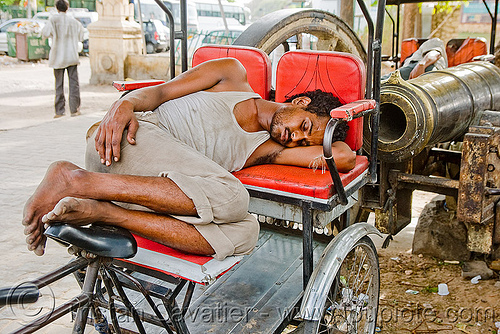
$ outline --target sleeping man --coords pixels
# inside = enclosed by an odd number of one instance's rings
[[[253,91],[248,83],[245,69],[236,59],[224,58],[203,63],[164,84],[134,91],[115,102],[100,123],[89,130],[85,170],[67,161],[54,162],[49,168],[39,187],[25,205],[23,221],[29,249],[42,256],[47,238],[43,234],[45,224],[61,222],[80,225],[94,223],[118,226],[151,240],[186,252],[214,256],[217,260],[232,255],[247,254],[255,247],[260,225],[248,212],[249,196],[242,183],[230,173],[252,165],[268,163],[308,167],[312,161],[322,156],[322,141],[330,110],[340,105],[333,95],[319,91],[309,92],[293,98],[291,102],[278,103],[265,100]],[[355,163],[355,154],[344,142],[346,129],[342,128],[332,146],[334,159],[339,170],[345,172],[353,168]]]

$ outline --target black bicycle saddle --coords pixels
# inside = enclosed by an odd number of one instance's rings
[[[66,224],[55,224],[49,226],[44,233],[46,236],[51,238],[68,246],[73,245],[79,248],[99,256],[117,258],[129,258],[135,256],[137,249],[137,242],[129,231],[121,228],[110,226],[101,225],[77,226]]]

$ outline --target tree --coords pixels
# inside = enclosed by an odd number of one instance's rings
[[[403,21],[402,32],[402,39],[417,37],[421,37],[421,29],[419,32],[418,25],[418,20],[419,16],[421,16],[419,12],[419,8],[417,3],[407,3],[403,5],[403,16],[402,23]]]
[[[19,0],[0,0],[0,6],[9,6],[14,5],[19,3]]]
[[[350,27],[353,28],[354,22],[354,1],[352,0],[341,0],[340,18]]]
[[[432,19],[432,26],[431,33],[429,37],[437,37],[446,42],[447,41],[453,38],[456,38],[459,24],[458,23],[460,19],[460,3],[456,2],[438,2],[434,7]]]

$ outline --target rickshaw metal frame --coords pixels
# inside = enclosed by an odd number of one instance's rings
[[[177,306],[175,299],[186,284],[185,280],[173,278],[151,269],[140,269],[136,266],[130,266],[114,259],[81,252],[77,259],[33,282],[30,289],[18,291],[22,294],[35,291],[73,272],[82,288],[82,293],[54,310],[47,317],[41,316],[13,333],[31,333],[43,327],[67,313],[76,311],[74,333],[83,333],[88,317],[88,313],[92,310],[95,319],[99,318],[99,305],[110,309],[112,323],[115,331],[120,331],[116,313],[130,314],[134,318],[139,332],[146,333],[141,321],[151,322],[164,328],[169,332],[189,333],[182,317],[186,313],[193,295],[194,284],[189,281],[182,306]],[[344,230],[340,235],[345,239],[333,243],[327,248],[338,255],[323,257],[313,273],[315,247],[313,243],[314,228],[313,219],[316,210],[334,213],[326,219],[335,218],[342,214],[345,221],[348,214],[348,208],[354,204],[352,198],[364,185],[377,182],[377,152],[379,112],[381,56],[381,45],[385,0],[379,0],[377,25],[374,31],[373,24],[363,0],[357,0],[368,22],[370,40],[368,47],[366,98],[373,98],[376,102],[374,108],[343,120],[330,121],[325,132],[331,134],[337,123],[346,120],[371,114],[372,130],[372,144],[369,168],[345,189],[341,183],[334,162],[331,158],[331,137],[324,140],[324,147],[330,147],[324,151],[338,195],[326,202],[312,198],[301,197],[292,197],[250,188],[249,192],[252,198],[274,202],[280,205],[289,205],[301,208],[302,236],[302,265],[303,293],[297,297],[302,297],[303,311],[318,307],[325,297],[311,292],[319,288],[325,290],[324,282],[310,280],[311,275],[326,275],[327,281],[331,283],[340,267],[338,254],[342,254],[353,247],[362,238],[370,234],[382,235],[373,227],[363,222]],[[142,272],[165,281],[176,284],[174,289],[163,288],[163,294],[152,292],[144,288],[139,280],[129,274],[128,270]],[[183,39],[181,54],[183,70],[187,69],[187,35],[186,0],[181,0],[181,30],[173,34],[175,39]],[[124,292],[123,287],[134,289],[142,293],[155,314],[139,314]],[[152,295],[162,300],[169,316],[167,321],[151,300]],[[155,0],[162,9],[166,11],[173,32],[173,15],[159,0]],[[116,306],[114,302],[114,288],[125,306]],[[170,58],[171,79],[175,76],[175,57]],[[286,319],[291,320],[298,310],[294,310],[279,321],[283,324]],[[315,312],[309,313],[301,313],[303,320],[316,320],[312,316]],[[85,278],[77,272],[87,267]],[[340,213],[334,210],[340,204],[344,204]],[[6,301],[12,301],[17,296],[9,295]],[[108,293],[109,299],[104,298],[103,290]],[[122,282],[118,276],[126,279],[129,283]],[[176,54],[171,46],[170,55]]]
[[[386,5],[391,5],[397,6],[396,23],[388,11],[386,12],[391,20],[393,25],[392,42],[392,54],[389,60],[394,62],[397,70],[399,63],[399,54],[398,56],[399,48],[400,30],[400,26],[401,4],[417,3],[436,2],[432,0],[388,0]],[[498,18],[499,0],[495,0],[494,13],[492,13],[488,5],[485,0],[482,1],[492,21],[490,32],[490,41],[489,50],[490,54],[494,54],[495,46],[496,30],[497,20]],[[461,1],[467,1],[465,0],[458,0]]]

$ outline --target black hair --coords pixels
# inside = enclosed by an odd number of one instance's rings
[[[69,6],[67,1],[65,0],[57,0],[55,4],[56,9],[61,12],[66,12]]]
[[[304,92],[304,93],[297,94],[287,98],[285,102],[289,102],[293,101],[296,97],[307,97],[311,99],[311,101],[304,109],[321,117],[330,117],[330,111],[342,105],[338,98],[331,93],[327,92],[317,89],[318,90]],[[348,128],[347,122],[340,122],[337,126],[333,135],[333,141],[344,141],[347,135]]]

